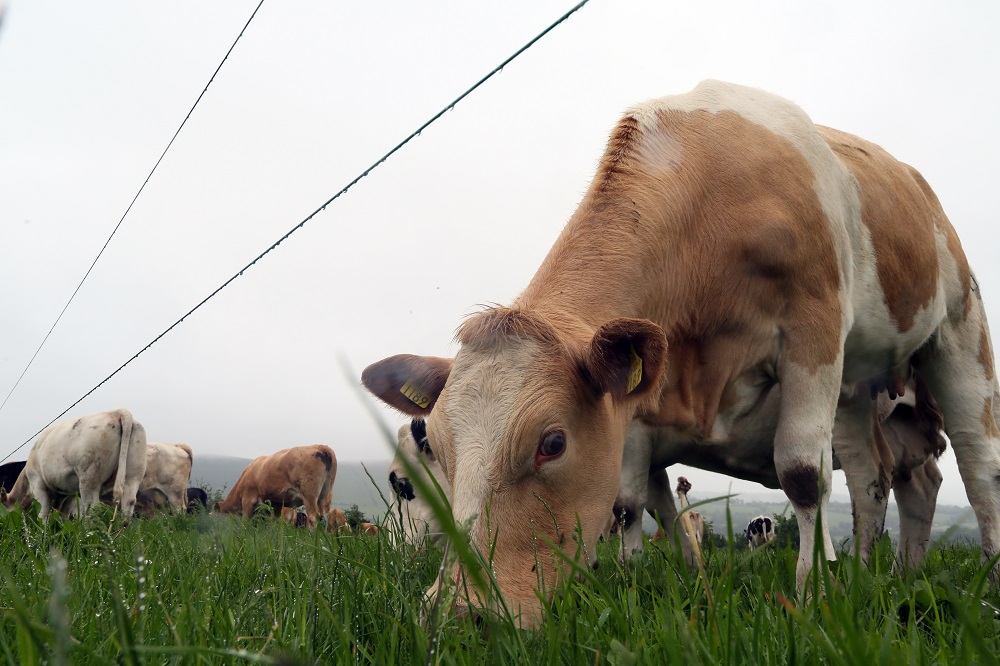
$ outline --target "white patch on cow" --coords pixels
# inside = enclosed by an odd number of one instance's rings
[[[453,514],[460,525],[469,524],[484,511],[492,489],[497,486],[500,466],[505,459],[501,454],[507,434],[508,417],[516,411],[520,394],[531,367],[540,350],[540,344],[531,340],[519,340],[514,344],[501,343],[501,350],[482,351],[464,347],[455,358],[454,366],[440,400],[445,403],[450,430],[456,434],[453,444],[455,467],[451,476],[453,480]]]

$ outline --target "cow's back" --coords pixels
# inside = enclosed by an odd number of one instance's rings
[[[49,488],[71,494],[77,492],[79,485],[78,472],[87,471],[110,483],[117,468],[122,436],[122,416],[127,414],[127,410],[112,410],[49,426],[39,436],[29,454],[26,469],[30,476],[36,476]],[[141,429],[137,422],[133,422],[133,429]]]

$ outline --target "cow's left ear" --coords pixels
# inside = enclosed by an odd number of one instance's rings
[[[609,321],[599,328],[592,339],[582,362],[584,373],[589,381],[600,394],[610,393],[616,401],[628,400],[647,397],[651,391],[660,387],[666,363],[667,343],[665,334],[661,327],[648,320],[623,318]]]

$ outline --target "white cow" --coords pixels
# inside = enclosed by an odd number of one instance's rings
[[[52,507],[63,507],[77,493],[80,497],[80,512],[84,513],[99,500],[103,490],[110,490],[115,503],[119,505],[125,519],[133,513],[137,492],[146,470],[146,437],[144,429],[126,408],[80,417],[74,421],[51,425],[41,432],[29,454],[24,472],[29,491],[40,504],[40,517],[47,523]],[[6,501],[9,508],[15,501],[9,496]]]
[[[429,504],[412,482],[413,474],[419,475],[427,487],[434,488],[431,476],[435,478],[450,503],[451,489],[446,477],[427,440],[425,420],[415,418],[409,423],[401,426],[398,431],[398,445],[396,454],[389,468],[389,482],[396,499],[397,514],[401,520],[403,536],[411,543],[419,547],[426,539],[440,540],[442,536],[441,526]],[[426,464],[426,470],[420,461]]]
[[[147,461],[146,470],[137,493],[137,503],[147,513],[166,504],[175,511],[184,512],[187,506],[187,494],[193,461],[192,449],[187,445],[155,442],[147,442]]]

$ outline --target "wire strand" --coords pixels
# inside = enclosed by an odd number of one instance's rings
[[[34,434],[0,460],[0,464],[29,443],[44,430],[97,390],[196,311],[278,246],[337,199],[346,193],[361,180],[391,157],[433,123],[509,64],[515,59],[589,2],[589,0],[582,0],[557,19],[545,29],[503,61],[464,92],[440,110],[351,181],[283,235],[275,242],[206,297],[94,387],[64,410]]]
[[[87,279],[143,191],[188,120],[203,97],[265,0],[261,0],[233,43],[230,47],[170,140],[104,244],[65,304],[59,314],[9,392],[0,405],[1,412],[35,360],[41,350]]]

